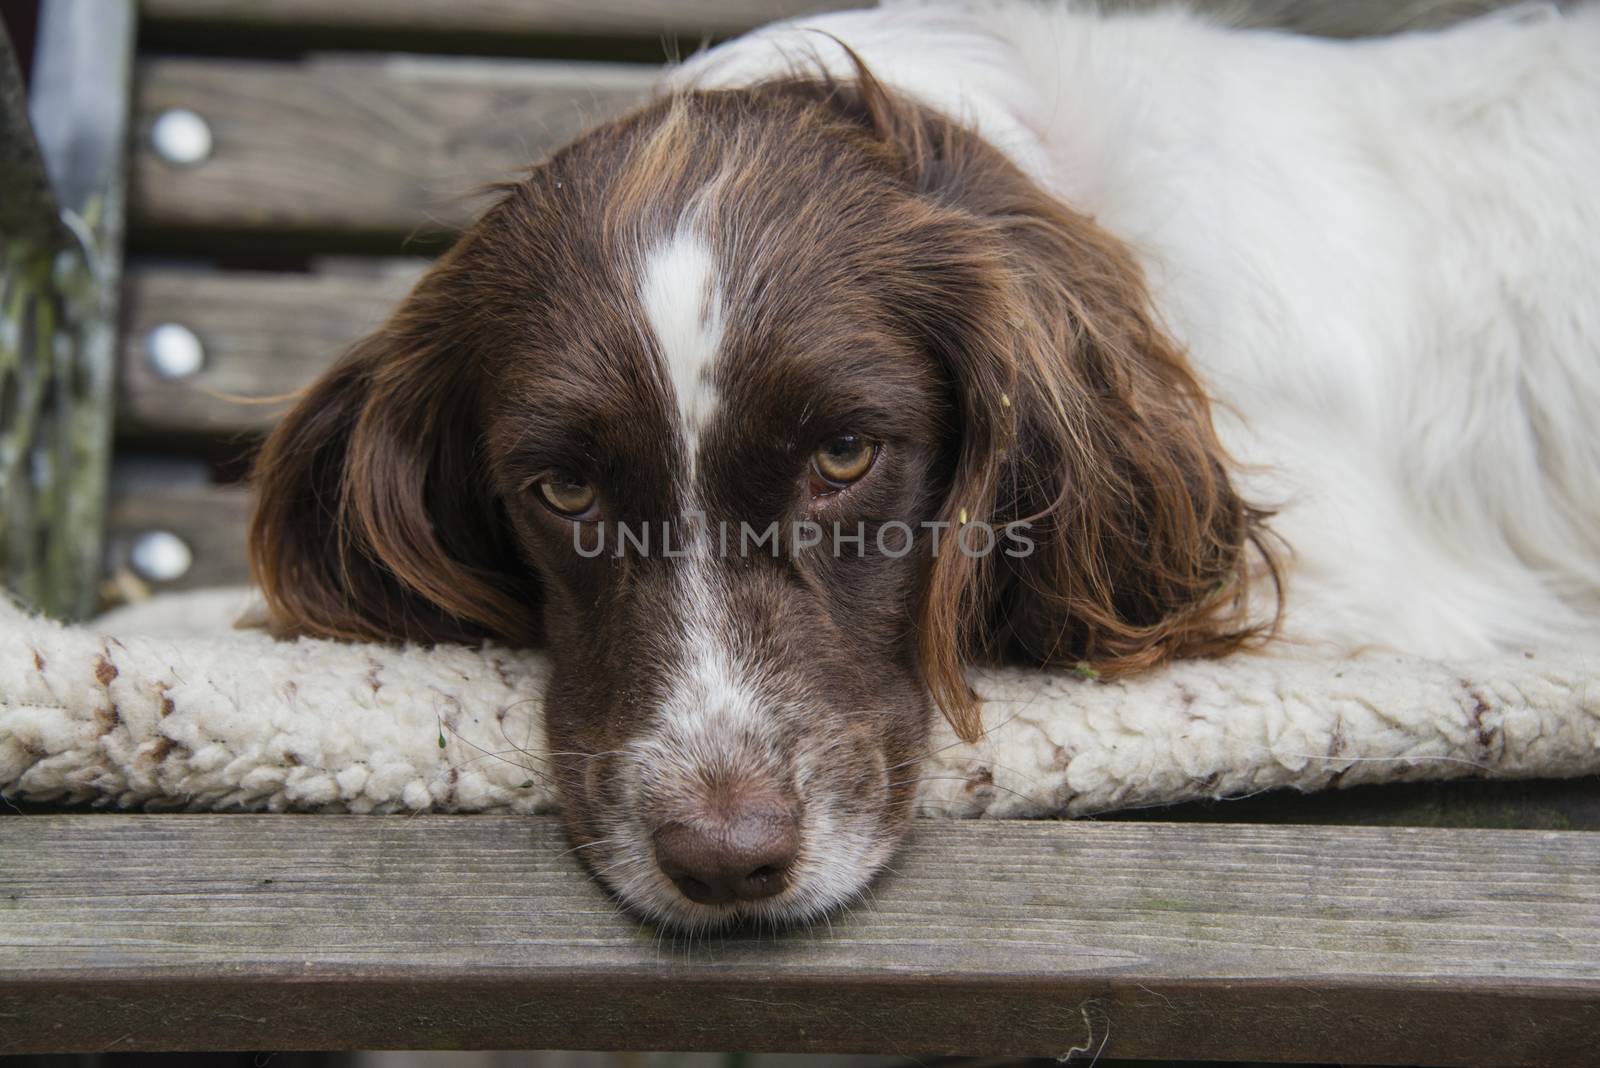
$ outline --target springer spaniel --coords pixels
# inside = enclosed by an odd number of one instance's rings
[[[380,328],[305,394],[261,454],[251,551],[280,630],[364,641],[498,641],[550,649],[546,758],[580,854],[629,907],[685,928],[812,918],[860,893],[903,836],[935,708],[969,739],[982,729],[965,666],[995,660],[1127,672],[1278,640],[1340,651],[1375,645],[1446,657],[1600,637],[1600,4],[1523,8],[1440,31],[1347,44],[1223,26],[1174,10],[1108,16],[1001,1],[851,12],[772,27],[679,66],[654,102],[569,144],[513,184]]]

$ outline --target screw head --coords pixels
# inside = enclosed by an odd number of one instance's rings
[[[180,578],[189,571],[193,563],[193,555],[188,545],[174,533],[162,529],[140,534],[133,543],[129,555],[130,565],[140,577],[152,582],[169,582]]]
[[[162,111],[153,122],[150,132],[151,145],[163,160],[178,167],[198,164],[210,157],[213,147],[212,132],[206,120],[196,112],[188,109],[175,108]]]
[[[191,376],[201,370],[205,362],[205,354],[202,342],[194,332],[182,324],[167,322],[156,326],[147,333],[144,340],[144,351],[147,363],[158,376],[167,379],[179,379]]]

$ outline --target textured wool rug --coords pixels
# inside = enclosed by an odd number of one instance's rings
[[[556,803],[541,761],[541,696],[546,667],[540,654],[493,647],[404,648],[314,641],[276,642],[261,631],[233,627],[251,599],[247,590],[164,596],[84,625],[62,626],[0,603],[0,794],[15,800],[223,810],[440,811],[548,811]],[[1443,662],[1379,653],[1341,660],[1284,653],[1182,663],[1136,679],[1103,682],[1074,673],[1011,670],[975,672],[988,732],[976,745],[960,743],[940,724],[924,767],[918,805],[925,814],[1003,817],[1078,815],[1286,787],[1309,791],[1355,784],[1474,776],[1507,778],[1562,777],[1600,772],[1600,656],[1543,650],[1472,662]]]

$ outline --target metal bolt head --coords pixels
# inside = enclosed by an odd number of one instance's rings
[[[212,131],[204,118],[190,109],[168,109],[159,114],[152,125],[150,135],[152,147],[163,160],[173,165],[188,166],[202,162],[211,156],[213,145]]]
[[[179,379],[191,376],[201,370],[205,362],[205,354],[203,344],[194,332],[182,324],[167,322],[156,326],[147,333],[144,340],[144,352],[147,363],[158,376],[167,379]]]
[[[129,561],[134,571],[142,578],[151,582],[170,582],[179,579],[189,571],[193,563],[193,553],[182,539],[170,531],[156,530],[140,534],[133,543],[129,555]]]

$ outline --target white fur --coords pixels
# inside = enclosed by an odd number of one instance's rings
[[[848,43],[883,80],[974,126],[1052,191],[1129,243],[1146,267],[1159,312],[1219,402],[1219,432],[1244,464],[1246,496],[1280,509],[1274,526],[1291,545],[1286,634],[1339,650],[1375,644],[1424,655],[1475,655],[1520,644],[1594,643],[1600,636],[1600,364],[1600,5],[1520,8],[1441,31],[1350,43],[1223,27],[1178,11],[1096,17],[1073,5],[899,4],[782,25],[700,56],[673,75],[680,83],[739,84],[818,60],[846,74],[842,53],[818,28]]]
[[[714,540],[704,526],[696,484],[695,460],[699,433],[710,419],[716,399],[709,373],[721,347],[722,313],[715,255],[697,231],[685,224],[647,254],[639,292],[644,315],[674,391],[688,462],[681,474],[682,515],[672,524],[671,543],[682,556],[667,562],[675,569],[677,618],[670,622],[668,660],[674,665],[663,704],[635,763],[642,768],[652,764],[639,755],[648,750],[656,765],[688,783],[715,775],[726,765],[739,736],[762,734],[763,704],[740,660],[738,644],[713,556]],[[642,833],[648,860],[648,832]],[[646,874],[660,882],[659,871]]]
[[[685,439],[692,457],[699,432],[711,415],[716,400],[709,372],[722,344],[723,320],[715,257],[705,240],[691,229],[681,229],[648,254],[640,287],[640,300],[675,393]]]

